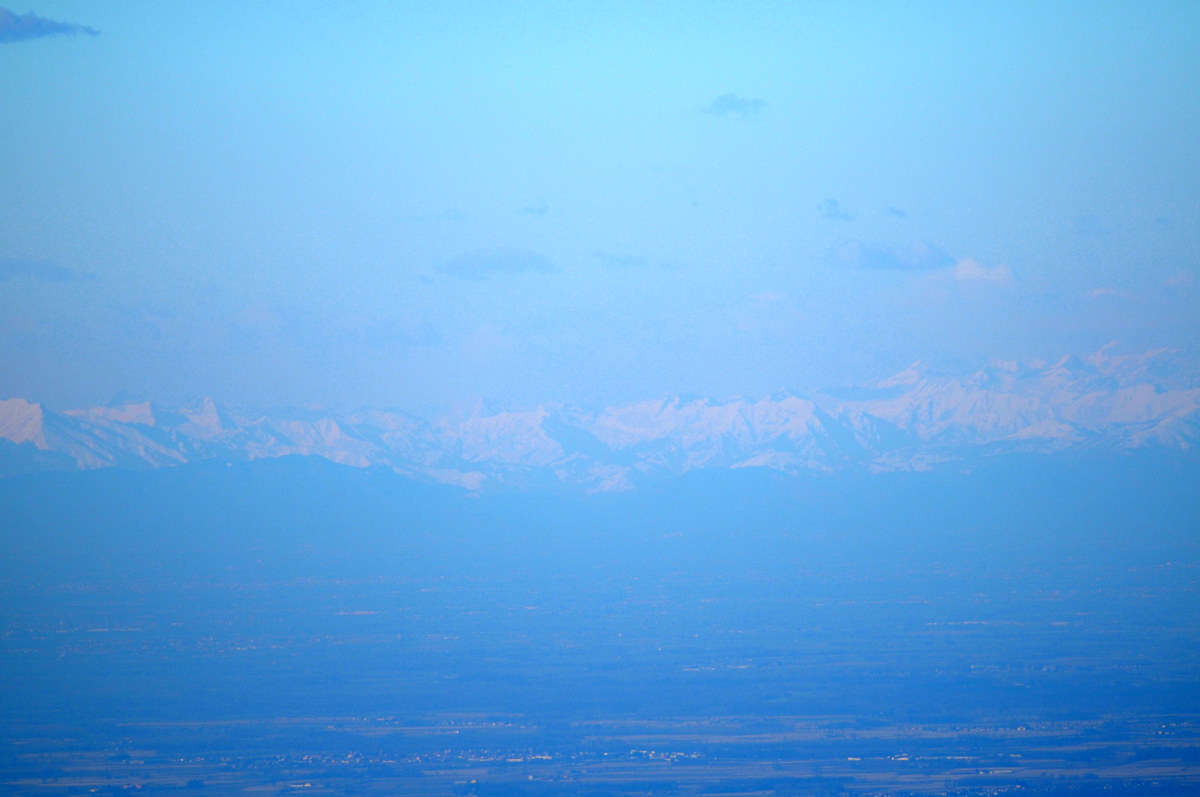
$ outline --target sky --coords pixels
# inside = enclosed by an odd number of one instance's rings
[[[0,9],[0,397],[23,397],[56,408],[92,406],[131,396],[176,405],[209,395],[228,405],[433,408],[479,399],[513,409],[549,402],[601,406],[674,393],[727,398],[871,382],[921,360],[934,367],[974,369],[993,359],[1052,360],[1115,343],[1136,352],[1165,346],[1200,355],[1200,3],[514,2],[87,3],[46,1]]]

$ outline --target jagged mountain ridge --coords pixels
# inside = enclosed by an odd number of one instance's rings
[[[726,401],[669,397],[591,411],[561,406],[426,419],[398,411],[370,409],[338,416],[309,411],[249,413],[219,406],[208,397],[194,407],[168,410],[147,402],[55,413],[19,398],[0,402],[0,475],[50,469],[157,468],[210,459],[250,460],[291,455],[317,456],[355,467],[382,466],[413,477],[476,489],[492,487],[530,488],[565,485],[596,491],[628,489],[648,478],[708,468],[766,467],[792,473],[846,469],[909,470],[1009,451],[1051,452],[1077,448],[1194,450],[1200,439],[1200,370],[1170,350],[1118,357],[1105,349],[1086,358],[1067,357],[1053,364],[999,362],[966,377],[934,374],[920,363],[872,385],[823,391],[807,397],[788,395]]]

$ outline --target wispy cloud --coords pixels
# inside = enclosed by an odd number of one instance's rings
[[[442,274],[463,279],[484,280],[498,275],[526,273],[552,273],[558,270],[545,256],[527,250],[512,248],[496,248],[485,250],[479,250],[463,254],[438,266],[437,271]]]
[[[1116,299],[1127,300],[1134,297],[1130,292],[1108,287],[1097,287],[1088,291],[1087,297],[1092,300]]]
[[[768,103],[762,99],[742,97],[732,93],[728,93],[714,98],[705,111],[712,115],[724,117],[737,117],[745,119],[754,117],[762,110],[768,107]]]
[[[0,7],[0,43],[8,43],[58,35],[75,35],[84,34],[94,36],[100,33],[93,28],[81,24],[60,22],[39,17],[31,12],[21,15],[16,14],[6,8]]]
[[[831,220],[849,220],[853,218],[851,214],[842,209],[837,199],[829,198],[818,204],[817,209],[823,218]]]
[[[1177,288],[1191,287],[1197,283],[1197,279],[1194,272],[1187,270],[1182,270],[1173,274],[1166,279],[1163,284],[1168,287]]]
[[[954,266],[953,275],[958,282],[983,282],[995,284],[1010,284],[1013,280],[1012,270],[1003,265],[990,267],[972,258],[966,258],[957,261]]]
[[[837,248],[834,253],[834,261],[842,267],[854,269],[887,270],[929,270],[943,268],[954,263],[955,259],[943,250],[924,241],[917,241],[906,247],[892,247],[860,242],[849,242]]]
[[[38,261],[19,259],[0,258],[0,282],[11,280],[24,280],[47,283],[61,283],[94,280],[95,275],[73,271],[48,261]]]

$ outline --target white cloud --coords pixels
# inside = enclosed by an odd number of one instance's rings
[[[1012,270],[1003,265],[990,267],[972,258],[965,258],[957,261],[953,268],[953,277],[960,282],[986,282],[996,284],[1010,284],[1013,280]]]
[[[1191,286],[1196,283],[1196,276],[1194,272],[1187,270],[1181,270],[1167,278],[1164,282],[1165,286],[1177,288]]]
[[[1131,298],[1131,295],[1127,292],[1108,287],[1097,287],[1088,292],[1088,298],[1095,300],[1108,297],[1126,299]]]

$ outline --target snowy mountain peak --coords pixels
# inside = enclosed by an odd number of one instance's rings
[[[0,401],[0,439],[6,439],[17,444],[40,441],[45,444],[42,436],[43,418],[43,411],[40,405],[18,398]]]
[[[318,456],[352,466],[383,466],[415,477],[471,487],[570,485],[593,490],[629,488],[648,478],[706,468],[766,467],[791,473],[856,468],[870,471],[927,468],[933,464],[1013,451],[1046,452],[1093,447],[1108,451],[1156,446],[1194,452],[1200,439],[1200,385],[1196,368],[1176,352],[1160,351],[1128,356],[1104,350],[1088,358],[1063,358],[1054,363],[996,362],[969,376],[934,375],[920,362],[869,387],[833,389],[809,397],[787,394],[720,402],[705,398],[672,396],[590,411],[553,404],[520,411],[489,410],[479,404],[431,422],[400,411],[372,409],[341,415],[312,410],[276,411],[246,415],[224,409],[209,397],[192,407],[169,412],[146,402],[56,414],[20,398],[0,402],[0,439],[10,448],[0,474],[46,467],[47,457],[33,457],[33,450],[52,453],[54,462],[79,468],[164,466],[205,459],[255,459],[288,455]]]
[[[199,436],[218,437],[228,429],[232,428],[236,425],[216,403],[211,397],[204,397],[197,408],[183,408],[178,411]]]
[[[103,419],[126,424],[135,424],[147,426],[155,426],[157,421],[152,404],[148,400],[136,403],[126,403],[119,406],[109,406],[93,408],[86,410],[78,410],[66,411],[68,415],[93,419]]]
[[[891,376],[876,383],[876,386],[880,388],[886,388],[915,385],[923,379],[924,364],[918,359],[907,368]]]

